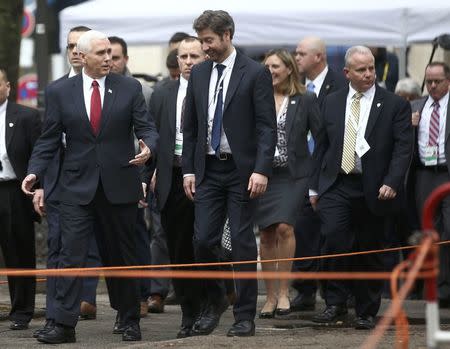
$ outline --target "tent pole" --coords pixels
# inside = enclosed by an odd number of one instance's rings
[[[402,79],[406,77],[406,57],[407,51],[406,46],[403,46],[398,49],[399,69],[399,79]]]

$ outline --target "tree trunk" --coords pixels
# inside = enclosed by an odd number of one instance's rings
[[[23,0],[9,0],[5,1],[0,1],[0,66],[6,69],[11,86],[10,99],[14,101],[16,100],[17,92],[17,83],[19,72],[19,61],[21,37],[21,31],[23,11]]]

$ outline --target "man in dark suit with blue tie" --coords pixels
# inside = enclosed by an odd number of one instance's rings
[[[134,232],[139,198],[144,196],[138,166],[145,164],[156,150],[158,136],[153,123],[148,115],[140,83],[134,79],[110,73],[111,45],[105,34],[92,30],[81,35],[77,44],[84,66],[82,73],[48,88],[46,118],[43,133],[36,144],[29,164],[27,177],[23,181],[21,190],[32,196],[32,186],[41,179],[48,165],[59,148],[62,134],[66,133],[66,147],[59,180],[60,196],[61,253],[59,263],[60,268],[85,267],[90,237],[94,230],[104,266],[136,265]],[[63,277],[57,280],[58,291],[55,303],[55,325],[51,330],[38,336],[38,341],[46,343],[75,342],[75,327],[78,318],[82,283],[80,278]],[[139,293],[137,279],[107,279],[111,304],[118,312],[118,321],[123,341],[141,340],[139,324]],[[139,141],[140,153],[135,155],[134,148],[133,129]]]
[[[264,193],[271,170],[276,141],[276,122],[271,75],[267,69],[236,51],[232,43],[234,23],[228,12],[207,10],[195,20],[194,27],[202,43],[202,48],[211,60],[197,65],[192,70],[187,91],[183,135],[182,166],[185,192],[195,205],[194,251],[197,262],[219,262],[221,237],[226,215],[228,216],[231,230],[232,260],[256,260],[257,250],[253,227],[254,198]],[[254,318],[256,312],[257,280],[236,280],[237,299],[234,305],[235,323],[228,332],[227,336],[250,336],[255,334]],[[193,335],[206,335],[214,330],[226,306],[223,301],[225,290],[217,280],[205,280],[205,302],[203,312],[192,328]],[[256,271],[256,264],[237,266],[236,271]]]
[[[350,83],[347,87],[329,95],[325,99],[322,110],[324,130],[317,139],[315,155],[316,162],[310,197],[311,204],[316,208],[321,220],[321,231],[324,237],[324,253],[329,254],[378,249],[383,247],[383,233],[385,217],[401,210],[404,179],[412,156],[412,142],[411,109],[407,101],[375,84],[375,71],[374,58],[370,50],[362,45],[349,48],[345,56],[345,74]],[[374,320],[381,303],[382,282],[378,281],[358,280],[353,283],[336,280],[329,280],[325,290],[326,309],[312,318],[315,323],[333,323],[347,315],[347,300],[351,285],[354,286],[351,293],[355,295],[356,329],[372,329],[375,324]],[[327,259],[324,264],[325,271],[383,271],[383,262],[379,253],[345,258]]]

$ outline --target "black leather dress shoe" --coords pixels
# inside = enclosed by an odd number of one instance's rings
[[[346,307],[337,305],[333,305],[331,306],[327,306],[325,310],[321,313],[315,315],[312,319],[313,322],[318,323],[333,323],[340,320],[344,319],[348,312]]]
[[[235,322],[228,332],[227,335],[228,337],[232,337],[236,336],[241,337],[254,336],[255,334],[255,325],[254,321],[250,320],[241,320],[243,321],[239,321]]]
[[[117,313],[113,329],[113,334],[123,334],[125,330],[126,326],[121,321],[119,313]]]
[[[63,326],[59,324],[55,324],[55,325],[51,330],[40,335],[37,338],[38,341],[44,343],[53,344],[72,343],[76,342],[75,334],[75,330],[73,327],[69,327]]]
[[[306,296],[303,294],[298,294],[293,300],[291,303],[291,311],[308,311],[313,310],[315,309],[316,301],[315,295]]]
[[[135,323],[127,325],[122,335],[122,340],[125,341],[139,341],[142,339],[139,324]]]
[[[355,329],[370,330],[374,328],[375,326],[375,320],[373,316],[359,316],[357,317],[356,318],[354,324]]]
[[[228,306],[228,303],[224,298],[221,303],[217,304],[210,304],[205,307],[201,315],[198,320],[196,320],[192,329],[192,335],[196,336],[199,335],[207,335],[213,332],[216,327],[218,326],[221,316]]]
[[[48,320],[47,319],[44,325],[44,326],[34,331],[33,336],[35,338],[36,338],[40,335],[49,331],[55,326],[55,322],[51,319]]]
[[[192,336],[192,326],[182,325],[180,328],[179,332],[177,334],[176,338],[184,338]]]
[[[11,323],[9,327],[12,330],[24,330],[28,329],[29,325],[28,322],[23,321],[19,321],[15,320],[13,321],[11,321]]]

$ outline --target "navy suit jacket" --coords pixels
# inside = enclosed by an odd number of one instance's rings
[[[328,71],[325,78],[318,95],[318,101],[320,106],[322,106],[326,96],[340,89],[345,87],[348,83],[342,72],[335,72],[329,67]]]
[[[58,201],[59,199],[59,193],[58,180],[60,173],[60,168],[62,159],[64,152],[64,148],[62,142],[59,148],[56,153],[53,159],[50,163],[45,173],[44,177],[42,181],[42,186],[44,190],[45,200]],[[68,78],[68,73],[60,78],[52,82],[49,86],[60,83]],[[46,105],[45,109],[47,109],[47,98],[46,101]],[[47,96],[47,86],[45,96]]]
[[[375,214],[383,214],[389,212],[394,212],[401,209],[404,192],[403,184],[412,154],[412,141],[411,108],[409,103],[402,98],[384,89],[377,86],[370,112],[365,134],[365,138],[371,149],[361,157],[364,195],[369,209]],[[322,112],[325,131],[321,132],[316,144],[317,148],[314,154],[316,169],[313,186],[318,191],[319,197],[327,191],[335,182],[341,170],[342,155],[345,127],[345,118],[346,102],[348,91],[348,87],[331,94],[325,99]],[[379,189],[384,183],[397,191],[397,197],[393,200],[378,200]]]
[[[164,207],[171,189],[176,133],[176,115],[177,99],[179,84],[179,80],[172,80],[155,90],[150,101],[150,113],[154,116],[160,137],[160,152],[159,150],[156,166],[157,172],[157,176],[155,192],[157,200],[158,207],[161,211]]]
[[[149,146],[153,155],[156,154],[158,137],[154,123],[148,115],[140,83],[135,79],[111,73],[106,78],[100,130],[96,137],[93,133],[86,110],[84,100],[82,74],[49,86],[47,90],[47,107],[43,133],[36,144],[29,164],[28,173],[36,174],[40,180],[60,146],[62,133],[66,132],[66,144],[65,155],[61,165],[61,172],[59,181],[61,202],[83,205],[93,201],[100,179],[106,196],[112,204],[136,203],[143,195],[139,170],[137,166],[129,164],[129,160],[133,159],[135,155],[133,132]]]
[[[273,158],[277,137],[276,117],[271,76],[269,71],[263,66],[238,52],[236,58],[224,102],[223,119],[223,128],[228,140],[236,166],[242,181],[246,183],[253,172],[259,173],[267,176],[271,175]],[[194,66],[191,73],[187,92],[184,119],[182,165],[184,174],[195,174],[196,185],[200,184],[204,176],[207,147],[209,83],[213,65],[213,61],[207,61]]]

